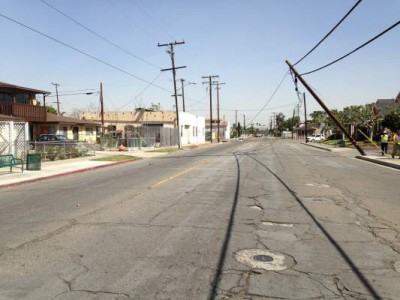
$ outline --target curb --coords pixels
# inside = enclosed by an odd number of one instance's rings
[[[143,158],[140,158],[136,160],[131,160],[112,163],[81,169],[62,173],[55,174],[53,175],[36,178],[8,184],[0,185],[0,189],[18,186],[29,183],[31,183],[54,178],[64,176],[91,171],[97,169],[98,169],[115,166],[123,164],[131,163],[141,159]]]
[[[400,165],[393,164],[389,162],[376,160],[377,159],[372,159],[367,157],[361,156],[356,156],[355,158],[366,161],[377,164],[385,166],[396,169],[400,170]]]

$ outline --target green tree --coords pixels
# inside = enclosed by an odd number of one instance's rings
[[[277,134],[285,130],[286,130],[285,125],[285,117],[283,113],[277,113],[275,117],[275,125],[276,123],[275,133]]]
[[[388,128],[392,131],[398,131],[396,130],[400,129],[400,114],[396,111],[394,110],[385,116],[382,122],[382,126]]]
[[[51,114],[56,114],[57,116],[57,110],[52,106],[46,106],[46,108],[47,112]]]

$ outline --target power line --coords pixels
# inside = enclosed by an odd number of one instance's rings
[[[129,101],[117,109],[118,110],[120,110],[137,99],[139,97],[144,94],[145,91],[150,87],[152,83],[153,83],[159,78],[162,73],[161,70],[158,75],[151,81],[151,84],[150,83],[140,92],[134,97],[133,98],[133,99]]]
[[[88,31],[99,38],[117,48],[127,54],[141,61],[158,69],[162,68],[142,58],[123,48],[94,31],[88,27],[84,25],[70,16],[53,6],[44,0],[38,0],[40,1],[52,9],[64,16],[71,21]]]
[[[149,81],[139,77],[131,73],[111,64],[103,60],[85,52],[74,47],[57,39],[50,36],[42,32],[22,23],[16,20],[4,15],[0,13],[0,16],[10,21],[28,29],[37,33],[43,36],[64,46],[82,54],[101,63],[121,72],[136,79],[149,84],[157,88],[167,92],[171,94],[171,91],[167,89],[153,83]]]
[[[312,49],[299,60],[294,64],[294,66],[301,62],[304,59],[316,49],[331,33],[347,18],[356,7],[360,4],[362,0],[360,0],[355,3],[355,4],[337,24],[321,39]]]
[[[273,98],[279,89],[289,73],[288,70],[283,77],[274,91],[268,100],[264,105],[259,111],[256,115],[249,123],[253,123],[254,121],[270,102]]]
[[[152,19],[154,23],[172,39],[174,39],[174,38],[171,33],[167,30],[167,23],[166,25],[164,21],[162,25],[162,21],[160,17],[158,16],[154,16],[143,8],[142,6],[138,4],[138,2],[134,0],[134,1],[131,2],[137,7],[151,19]],[[153,14],[155,15],[154,12]]]
[[[301,74],[301,76],[307,75],[318,71],[323,69],[345,58],[354,53],[362,48],[375,40],[386,33],[394,28],[400,24],[400,21],[397,22],[382,32],[374,37],[355,49],[339,58],[323,66],[308,72],[304,73]]]
[[[62,93],[72,93],[83,92],[90,91],[94,91],[97,89],[83,89],[81,90],[73,90],[63,91],[59,91],[60,95]]]

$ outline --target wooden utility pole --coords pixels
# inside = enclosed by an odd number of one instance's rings
[[[359,146],[353,138],[347,131],[344,127],[337,119],[332,113],[329,109],[314,91],[308,84],[301,76],[297,71],[290,63],[290,62],[286,60],[286,62],[290,69],[301,82],[303,85],[320,105],[329,116],[342,131],[350,141],[353,145],[360,153],[360,154],[364,156],[366,155],[362,148]]]
[[[245,120],[245,114],[243,114],[243,132],[245,136],[246,134],[246,126],[245,123],[246,125]]]
[[[207,76],[202,76],[203,79],[207,79],[208,77],[209,81],[207,82],[203,82],[203,84],[209,84],[209,88],[210,106],[210,139],[211,143],[213,143],[212,138],[212,130],[213,126],[212,125],[213,120],[212,119],[212,80],[213,78],[217,78],[220,76],[218,75],[211,75]]]
[[[187,111],[185,109],[185,100],[184,87],[188,85],[194,85],[197,83],[193,82],[189,82],[186,84],[184,84],[185,80],[186,79],[180,79],[181,83],[181,87],[182,93],[181,91],[182,100],[183,108],[183,112]]]
[[[220,141],[220,107],[219,102],[220,104],[219,97],[219,90],[221,89],[220,86],[221,85],[226,84],[223,82],[215,81],[211,84],[215,84],[217,87],[216,86],[217,94],[217,128],[218,136],[217,134],[218,144]]]
[[[101,131],[101,136],[103,139],[104,135],[104,108],[103,97],[103,93],[102,82],[100,82],[100,99],[101,115],[101,122],[102,126]]]
[[[183,112],[185,112],[185,106],[184,91],[184,81],[185,81],[184,79],[180,79],[181,83],[181,87],[182,91],[181,92],[182,100],[183,108]]]
[[[306,99],[305,92],[303,92],[304,106],[305,122],[305,140],[306,144],[308,142],[307,137],[308,130],[306,129],[308,129],[307,126],[307,116],[306,103]]]
[[[57,83],[52,83],[54,82],[50,83],[55,86],[56,92],[56,97],[57,101],[56,99],[57,103],[56,101],[57,105],[57,115],[60,115],[60,106],[59,97],[58,90],[58,86],[61,86]]]
[[[294,137],[294,123],[295,111],[295,107],[293,110],[292,125],[292,135],[291,133],[292,136],[292,140]]]
[[[238,125],[237,116],[238,110],[235,110],[235,116],[236,130],[236,139],[238,139]]]
[[[175,107],[177,124],[178,134],[178,148],[181,149],[181,136],[179,118],[178,101],[177,97],[178,97],[177,93],[176,80],[176,71],[177,69],[186,68],[186,66],[176,67],[175,68],[174,47],[176,45],[184,44],[185,42],[184,41],[180,42],[175,41],[175,42],[170,43],[166,44],[162,44],[158,43],[158,47],[169,47],[169,50],[167,51],[170,55],[172,66],[171,68],[165,69],[160,70],[163,71],[171,71],[172,69],[173,77],[174,92],[175,102]]]

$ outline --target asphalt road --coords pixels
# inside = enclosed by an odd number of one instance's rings
[[[267,299],[400,299],[400,208],[399,171],[375,165],[338,154],[319,150],[291,141],[253,138],[190,151],[183,151],[165,156],[19,186],[0,191],[0,299]]]

